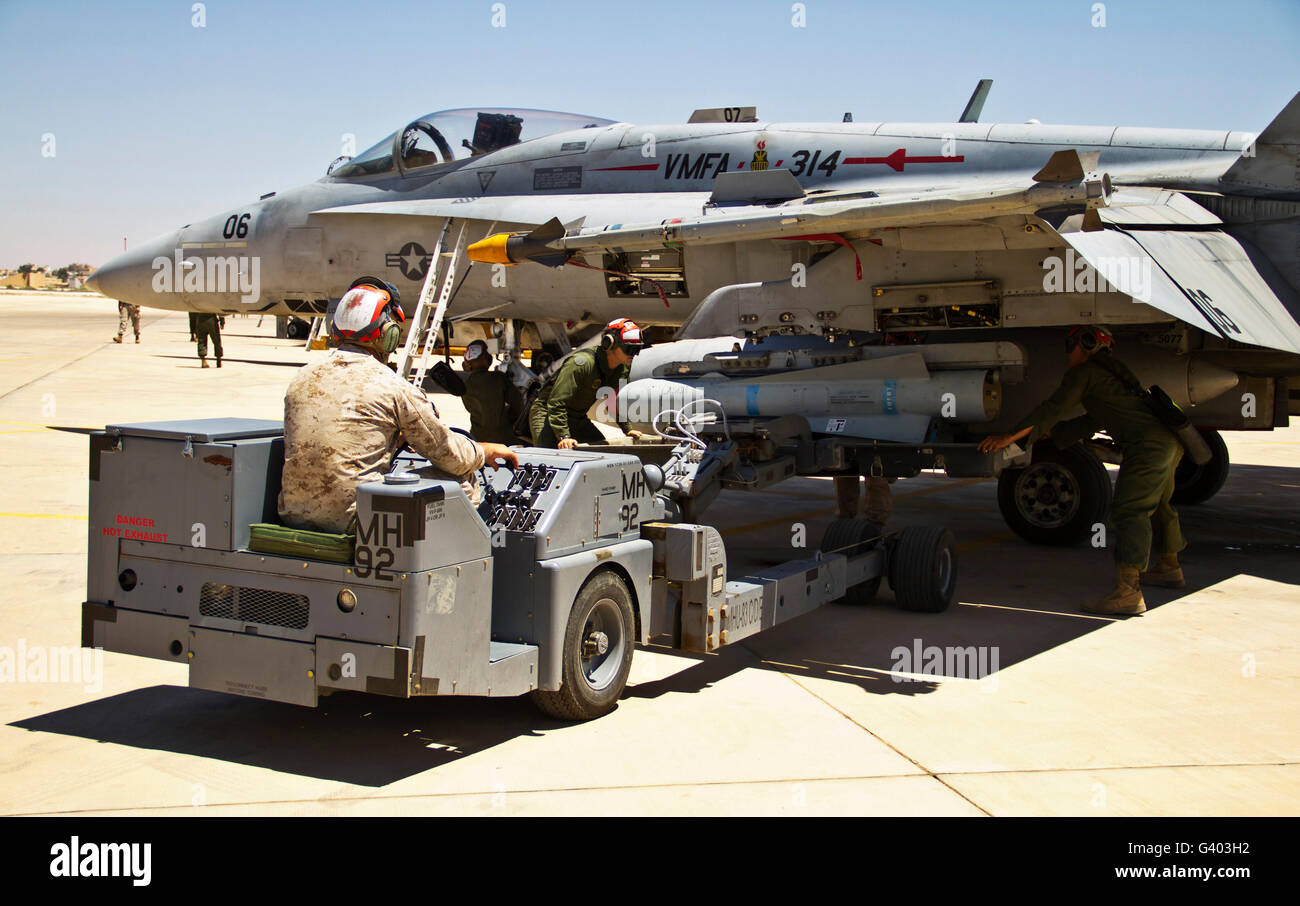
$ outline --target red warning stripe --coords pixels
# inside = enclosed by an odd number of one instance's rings
[[[844,164],[848,165],[865,164],[883,164],[887,165],[897,172],[903,172],[906,163],[951,163],[964,161],[964,155],[944,156],[907,156],[905,149],[900,148],[886,157],[853,157],[845,158]]]
[[[588,168],[594,171],[642,171],[657,170],[659,165],[657,164],[634,165],[599,168]]]

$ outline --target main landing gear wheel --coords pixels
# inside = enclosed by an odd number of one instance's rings
[[[561,687],[555,691],[536,690],[531,695],[536,706],[549,716],[564,720],[589,720],[613,711],[625,687],[630,671],[635,641],[635,621],[630,594],[624,581],[612,571],[602,570],[589,578],[578,594],[570,611],[563,644]]]
[[[1096,455],[1077,444],[1062,451],[1046,440],[1034,446],[1032,463],[1028,467],[1004,470],[999,477],[998,492],[999,508],[1006,523],[1015,533],[1031,543],[1056,546],[1073,545],[1089,535],[1097,523],[1105,523],[1109,512],[1111,495],[1110,478],[1105,466]]]
[[[881,527],[867,520],[858,518],[838,518],[831,523],[824,534],[820,549],[823,553],[841,553],[847,556],[854,556],[870,550],[878,544],[881,538]],[[881,582],[881,577],[877,576],[846,589],[842,602],[853,605],[867,605],[874,600]]]
[[[286,326],[286,332],[287,338],[297,340],[305,340],[309,335],[311,328],[310,322],[296,317],[290,317]]]
[[[935,526],[918,526],[906,528],[894,542],[890,558],[889,571],[890,583],[900,606],[907,611],[936,613],[946,610],[954,597],[957,567],[957,554],[954,536],[947,529]]]
[[[1171,499],[1174,504],[1193,505],[1207,501],[1221,489],[1227,478],[1230,467],[1229,453],[1226,444],[1217,430],[1198,429],[1211,450],[1212,459],[1203,466],[1196,465],[1189,456],[1184,455],[1175,472],[1175,489]]]

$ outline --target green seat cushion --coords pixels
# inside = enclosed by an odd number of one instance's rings
[[[343,563],[352,563],[354,554],[355,536],[351,534],[338,534],[298,529],[274,524],[256,523],[250,525],[249,550],[266,553]]]

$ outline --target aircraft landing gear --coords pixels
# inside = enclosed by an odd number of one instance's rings
[[[1006,523],[1017,534],[1031,543],[1054,546],[1067,546],[1075,544],[1087,537],[1098,523],[1104,524],[1109,512],[1111,493],[1110,478],[1105,466],[1095,454],[1078,444],[1060,451],[1049,440],[1035,444],[1032,463],[1028,467],[1004,470],[999,478],[998,493],[999,508]]]
[[[1225,443],[1218,431],[1207,429],[1198,429],[1211,450],[1212,459],[1203,466],[1197,466],[1187,455],[1181,460],[1175,473],[1175,489],[1171,499],[1174,504],[1193,505],[1207,501],[1221,489],[1226,480],[1230,466],[1229,453]]]

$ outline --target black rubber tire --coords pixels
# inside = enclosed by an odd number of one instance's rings
[[[311,328],[310,322],[296,317],[290,317],[286,326],[286,334],[287,338],[297,340],[305,340],[309,335]]]
[[[1218,431],[1210,429],[1198,429],[1213,454],[1213,458],[1203,466],[1198,466],[1185,454],[1175,471],[1175,489],[1171,498],[1173,503],[1181,505],[1194,505],[1207,501],[1221,489],[1227,478],[1230,468],[1229,452],[1225,442]]]
[[[590,576],[577,595],[570,612],[564,636],[561,687],[555,691],[534,690],[531,694],[534,703],[544,714],[561,720],[582,721],[599,717],[613,710],[624,690],[630,671],[635,643],[635,619],[630,592],[622,578],[612,571],[604,568]],[[597,610],[601,629],[615,630],[619,636],[600,660],[584,665],[583,649]],[[600,677],[596,683],[589,678],[589,674]]]
[[[1110,477],[1101,459],[1078,443],[1062,451],[1046,440],[1035,445],[1032,462],[1029,467],[1004,470],[999,477],[998,502],[1004,521],[1017,535],[1034,544],[1057,546],[1074,545],[1090,535],[1096,524],[1105,524],[1109,513],[1112,490]]]
[[[900,607],[911,612],[937,613],[947,609],[955,594],[957,567],[957,554],[955,540],[951,532],[939,526],[917,526],[906,528],[893,543],[889,565],[890,584]]]
[[[820,551],[843,553],[850,556],[872,550],[880,541],[882,533],[881,527],[865,519],[855,518],[837,518],[827,528],[820,546]],[[844,603],[857,606],[867,605],[873,602],[880,586],[882,577],[878,576],[848,588],[840,600]]]

